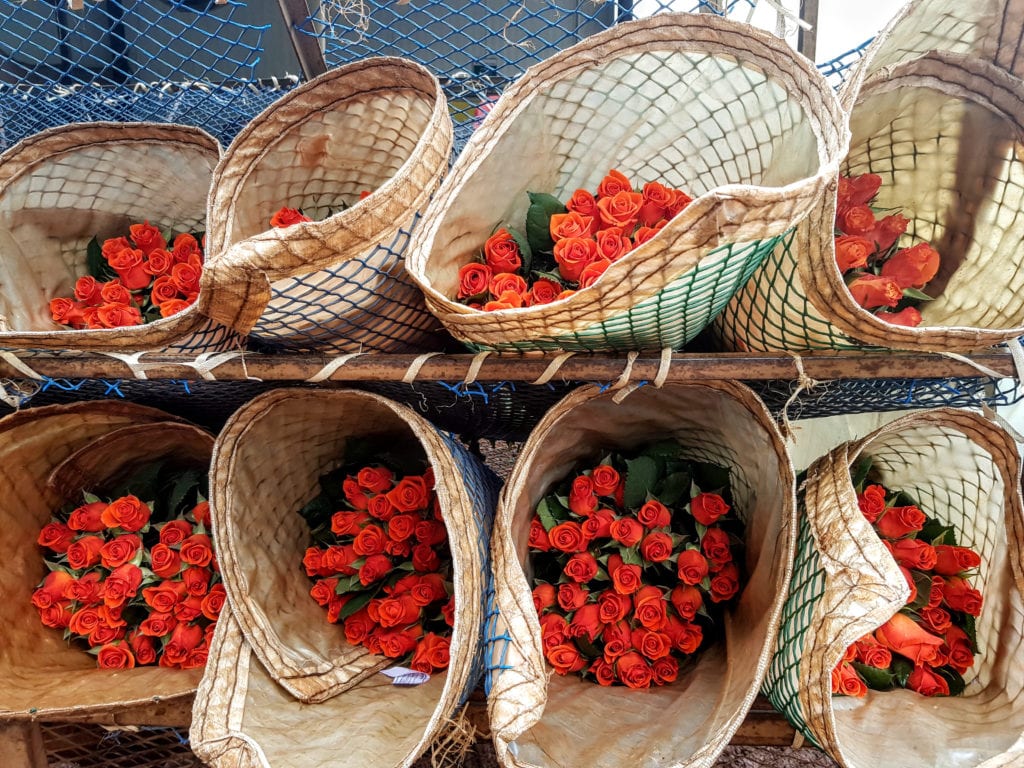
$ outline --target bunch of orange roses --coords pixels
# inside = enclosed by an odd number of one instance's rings
[[[984,602],[981,593],[971,586],[971,579],[982,560],[972,549],[957,545],[954,528],[929,517],[904,493],[890,490],[879,484],[866,484],[871,460],[864,460],[853,472],[859,507],[897,563],[910,589],[908,604],[873,633],[864,636],[848,648],[842,661],[832,672],[832,693],[863,697],[869,688],[882,691],[901,686],[927,696],[959,695],[965,688],[963,674],[973,666],[977,647],[975,624]]]
[[[303,563],[307,575],[316,580],[309,593],[327,612],[327,621],[342,624],[347,641],[428,674],[448,668],[451,629],[455,621],[451,558],[447,533],[436,494],[432,469],[402,476],[382,463],[333,472],[320,480],[323,493],[300,512],[312,527],[315,546],[307,548]]]
[[[668,441],[654,444],[635,455],[610,454],[598,464],[579,469],[541,500],[530,526],[529,546],[534,574],[533,600],[539,616],[545,657],[559,675],[577,673],[606,686],[621,684],[636,689],[673,683],[684,665],[719,632],[719,612],[739,592],[741,581],[739,550],[743,527],[730,505],[729,470],[682,458],[680,445]]]
[[[566,297],[591,285],[616,261],[651,238],[692,201],[687,194],[655,182],[644,183],[641,191],[635,191],[629,179],[617,170],[612,170],[600,183],[595,194],[578,188],[564,204],[552,195],[530,192],[524,229],[501,227],[487,240],[477,260],[459,269],[457,299],[475,309],[490,311],[546,304]]]
[[[199,474],[166,473],[153,503],[127,492],[108,502],[86,493],[84,505],[59,512],[40,532],[37,543],[49,552],[46,564],[50,572],[34,592],[31,600],[45,626],[64,631],[64,638],[83,641],[102,669],[125,669],[148,665],[187,669],[205,666],[212,634],[226,597],[209,532],[209,505],[202,496]]]
[[[871,205],[881,186],[881,177],[875,174],[864,174],[859,176],[840,176],[835,227],[835,249],[838,266],[855,301],[862,307],[890,324],[915,327],[922,321],[921,314],[913,303],[932,299],[923,290],[939,271],[940,255],[927,243],[922,242],[907,248],[898,248],[897,241],[906,231],[909,221],[900,214],[891,214],[878,219]]]
[[[50,300],[49,307],[53,321],[74,329],[94,329],[136,326],[173,315],[194,303],[198,296],[203,263],[202,233],[165,234],[147,221],[129,226],[130,236],[111,238],[101,243],[94,237],[87,246],[87,274],[76,281],[73,298],[60,297]]]

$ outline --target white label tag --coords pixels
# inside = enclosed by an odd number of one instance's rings
[[[428,674],[402,667],[392,667],[381,671],[382,674],[392,678],[393,685],[406,686],[416,686],[427,682],[431,678]]]

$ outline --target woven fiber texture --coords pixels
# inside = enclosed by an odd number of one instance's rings
[[[793,470],[777,428],[761,402],[744,386],[734,382],[641,387],[617,404],[593,385],[576,390],[547,414],[524,447],[500,498],[493,540],[496,614],[489,626],[489,714],[497,753],[504,766],[559,768],[635,766],[711,766],[745,716],[757,692],[768,663],[789,578],[796,532]],[[725,640],[705,653],[675,684],[638,692],[622,687],[605,687],[577,678],[554,675],[543,658],[540,627],[532,597],[527,545],[530,524],[537,502],[583,458],[598,459],[608,448],[628,448],[671,437],[687,448],[690,458],[728,466],[736,507],[746,526],[746,572],[750,575],[736,607],[725,619]]]
[[[857,441],[843,444],[813,464],[808,472],[798,555],[778,648],[764,686],[772,702],[800,730],[846,768],[866,766],[969,768],[1020,765],[1024,759],[1024,672],[1019,663],[1024,642],[1022,551],[1024,541],[1019,458],[1011,437],[981,416],[953,409],[937,409],[901,418]],[[879,627],[904,605],[910,591],[895,562],[860,511],[850,476],[851,465],[863,456],[870,456],[884,486],[908,492],[933,517],[956,528],[959,544],[973,548],[983,558],[975,585],[983,593],[984,605],[976,630],[980,654],[966,676],[966,691],[960,697],[924,698],[909,690],[870,692],[864,700],[830,696],[830,674],[849,644]]]
[[[40,530],[50,519],[52,513],[69,501],[80,500],[82,491],[98,492],[125,479],[142,464],[166,458],[190,467],[207,467],[214,442],[210,435],[163,412],[137,405],[110,401],[46,407],[19,413],[0,420],[0,517],[4,531],[5,565],[0,571],[0,620],[5,628],[0,650],[0,719],[38,718],[77,714],[119,713],[117,722],[130,723],[132,706],[194,693],[201,671],[143,667],[122,671],[97,670],[95,658],[63,641],[60,632],[43,626],[31,602],[32,592],[46,574],[42,550],[35,544]]]
[[[533,67],[505,92],[469,142],[429,207],[409,258],[409,270],[424,290],[428,305],[454,336],[472,346],[509,350],[608,350],[679,347],[704,328],[788,229],[808,213],[835,172],[848,143],[840,106],[823,77],[784,43],[750,27],[710,15],[670,14],[625,24],[593,36]],[[524,220],[529,192],[549,192],[564,201],[577,188],[593,189],[613,166],[635,179],[661,182],[687,191],[696,199],[655,237],[614,263],[594,285],[553,304],[485,313],[454,302],[459,267],[470,262],[497,225]]]
[[[266,345],[294,349],[316,348],[344,351],[395,351],[431,345],[438,325],[425,308],[421,294],[404,272],[404,255],[418,214],[446,170],[452,143],[452,126],[438,81],[423,67],[400,59],[376,57],[335,69],[293,90],[254,119],[231,144],[215,172],[209,205],[208,266],[203,275],[203,312]],[[299,209],[315,221],[271,229],[270,219],[281,206]]]
[[[212,662],[194,712],[193,742],[197,752],[216,765],[235,765],[220,760],[225,741],[240,733],[252,745],[246,759],[263,766],[290,765],[409,766],[442,731],[482,672],[481,650],[490,525],[497,494],[497,480],[455,440],[447,437],[409,409],[376,395],[353,391],[278,390],[257,398],[231,418],[218,440],[211,479],[212,514],[229,601],[246,643],[230,651],[239,659],[253,657],[247,668],[228,674],[219,662]],[[342,465],[349,440],[368,437],[419,446],[434,471],[438,498],[448,531],[453,563],[456,609],[448,670],[415,689],[394,687],[378,672],[394,662],[347,643],[340,627],[326,622],[323,611],[308,594],[310,584],[300,564],[309,541],[309,528],[297,511],[319,493],[318,477]],[[314,736],[330,721],[331,739]],[[222,654],[237,643],[222,638]],[[302,763],[294,762],[296,750],[302,753]]]
[[[728,349],[761,351],[876,346],[929,351],[975,351],[1024,334],[1024,273],[1018,267],[1018,248],[1024,234],[1024,161],[1020,149],[1024,133],[1024,83],[1019,79],[1023,49],[1020,2],[956,4],[939,0],[925,0],[914,4],[885,31],[867,53],[857,74],[844,87],[842,98],[850,106],[851,146],[842,171],[851,174],[876,173],[883,179],[876,206],[899,209],[911,222],[901,244],[929,241],[942,257],[939,274],[924,289],[935,300],[921,304],[922,324],[915,328],[892,326],[859,307],[849,293],[836,264],[833,235],[836,206],[835,186],[791,237],[772,254],[716,321],[715,332]]]
[[[48,130],[23,140],[0,155],[0,347],[47,349],[130,350],[160,348],[178,353],[224,350],[235,343],[235,334],[201,316],[194,305],[170,317],[137,327],[72,331],[55,323],[50,317],[49,300],[58,296],[72,296],[76,279],[87,273],[86,250],[89,240],[126,235],[129,225],[147,220],[162,228],[183,231],[204,229],[205,206],[212,173],[219,157],[219,144],[205,132],[192,127],[138,123],[83,123]]]

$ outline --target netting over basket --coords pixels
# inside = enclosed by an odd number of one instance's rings
[[[764,685],[771,702],[798,728],[844,766],[944,766],[954,768],[1019,764],[1024,726],[1024,675],[1019,662],[1024,643],[1024,579],[1022,575],[1022,517],[1019,460],[1013,441],[1002,430],[978,415],[951,409],[937,409],[899,419],[859,441],[842,445],[809,468],[798,553],[775,656]],[[909,493],[929,515],[956,529],[959,544],[976,550],[983,558],[975,584],[985,599],[976,630],[980,654],[965,676],[967,688],[960,697],[924,698],[909,690],[870,691],[864,700],[830,696],[830,674],[849,644],[879,627],[906,603],[909,591],[897,565],[859,509],[850,476],[850,466],[861,456],[870,456],[884,486]]]
[[[72,296],[76,279],[87,273],[87,245],[94,236],[102,239],[126,235],[129,225],[146,221],[175,231],[204,230],[206,196],[220,150],[215,140],[199,129],[175,125],[96,123],[67,125],[29,137],[0,155],[0,346],[25,348],[120,349],[164,349],[183,353],[222,350],[236,343],[235,334],[199,314],[194,305],[172,316],[139,326],[72,331],[52,321],[48,303],[53,297]]]
[[[0,574],[0,620],[5,628],[0,650],[0,720],[118,713],[118,722],[132,723],[131,707],[193,694],[202,672],[149,666],[117,671],[96,669],[96,660],[81,648],[69,646],[59,631],[43,626],[31,601],[33,591],[46,573],[42,551],[36,543],[41,528],[64,503],[81,497],[82,490],[94,492],[122,481],[145,463],[166,459],[191,467],[208,466],[213,441],[210,435],[155,409],[125,403],[103,402],[46,407],[20,413],[0,419],[0,517],[4,533],[5,559]]]
[[[437,80],[419,65],[398,59],[381,58],[364,60],[329,72],[294,90],[256,117],[230,146],[215,173],[210,200],[209,264],[203,275],[204,311],[267,347],[351,351],[398,351],[437,344],[437,323],[425,309],[422,296],[405,274],[404,255],[420,211],[447,167],[453,130]],[[271,217],[283,206],[301,210],[314,221],[277,229],[270,226]]]
[[[846,147],[839,106],[823,78],[783,42],[745,26],[709,15],[675,14],[622,25],[592,37],[534,67],[506,91],[469,142],[429,207],[409,260],[409,269],[426,294],[429,307],[456,337],[470,345],[504,350],[677,348],[701,331],[773,247],[777,238],[808,212]],[[496,227],[524,220],[528,191],[550,193],[564,200],[577,188],[593,188],[613,166],[632,178],[684,189],[697,199],[652,239],[614,263],[596,284],[554,304],[493,312],[477,311],[454,301],[459,267],[470,262]]]
[[[794,473],[774,422],[757,398],[742,384],[719,382],[704,384],[675,384],[637,389],[618,404],[594,386],[578,389],[547,413],[523,449],[500,498],[494,533],[495,607],[488,622],[489,715],[500,762],[515,768],[637,765],[710,766],[741,723],[756,694],[768,662],[790,572],[795,534]],[[533,599],[527,540],[537,502],[583,458],[597,459],[611,448],[629,448],[668,438],[678,441],[688,458],[728,466],[735,507],[746,527],[745,569],[749,576],[736,608],[725,617],[725,641],[708,649],[673,684],[642,691],[603,686],[572,676],[552,675],[542,652],[541,631]]]
[[[959,4],[962,18],[938,10],[952,6],[939,0],[922,0],[877,39],[857,74],[844,85],[843,99],[852,106],[850,150],[842,169],[847,174],[876,173],[883,179],[875,207],[897,209],[911,221],[900,245],[929,241],[942,257],[939,273],[924,289],[934,300],[919,306],[923,319],[917,329],[890,325],[859,307],[848,292],[836,263],[833,235],[836,201],[834,187],[794,234],[771,255],[715,322],[716,334],[728,349],[763,350],[860,347],[866,345],[937,351],[973,351],[1024,334],[1024,275],[1018,267],[1017,251],[1024,234],[1024,162],[1019,148],[1024,137],[1024,83],[999,64],[1016,65],[1022,43],[1010,3]],[[927,52],[926,45],[954,35],[961,35],[944,49]],[[994,20],[986,15],[998,4],[1007,15]],[[918,34],[924,17],[936,36]]]
[[[408,409],[369,392],[280,390],[261,396],[237,413],[220,434],[211,481],[214,531],[222,545],[221,563],[232,612],[245,636],[244,642],[225,630],[196,704],[192,737],[197,752],[213,765],[409,766],[450,720],[458,720],[457,709],[479,678],[490,525],[497,490],[495,477],[454,439],[441,433]],[[421,449],[433,469],[452,554],[456,608],[448,669],[416,688],[395,687],[377,673],[393,662],[347,642],[340,626],[329,624],[309,593],[309,582],[300,565],[309,542],[309,528],[297,511],[319,493],[318,477],[343,464],[350,441],[362,438],[380,439]],[[244,752],[242,764],[225,755],[238,747]],[[231,652],[231,660],[222,664],[222,655]]]

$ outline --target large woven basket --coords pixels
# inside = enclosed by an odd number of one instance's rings
[[[502,765],[519,768],[600,768],[629,765],[711,766],[744,718],[756,694],[768,664],[791,569],[795,532],[794,472],[779,433],[763,404],[745,387],[735,382],[642,387],[617,404],[593,385],[581,388],[564,399],[542,420],[523,449],[499,500],[493,542],[497,618],[489,627],[489,715],[497,752]],[[688,457],[729,467],[736,509],[746,525],[745,571],[750,575],[736,608],[725,617],[725,641],[707,650],[674,684],[643,691],[601,686],[578,678],[552,675],[542,653],[541,630],[532,598],[527,543],[530,520],[540,499],[584,457],[597,458],[610,448],[628,448],[671,437],[687,448]]]
[[[1019,457],[1010,436],[986,419],[965,411],[938,409],[907,416],[830,452],[809,468],[791,593],[784,610],[778,648],[764,685],[773,704],[804,734],[846,768],[886,765],[895,768],[934,766],[957,768],[1020,765],[1024,759],[1024,671],[1019,660],[1024,638],[1024,575],[1022,569],[1024,540]],[[908,690],[870,691],[865,699],[832,698],[829,675],[849,644],[879,627],[905,604],[910,591],[895,562],[860,511],[850,476],[850,466],[862,456],[870,456],[886,487],[907,491],[931,516],[956,527],[959,544],[973,548],[983,558],[975,586],[981,590],[985,603],[976,629],[980,654],[966,676],[966,692],[960,697],[926,698]]]
[[[52,321],[48,302],[53,298],[72,295],[76,278],[86,274],[86,250],[90,239],[124,236],[130,224],[147,221],[175,231],[204,230],[206,200],[220,149],[215,139],[199,129],[183,126],[136,123],[92,123],[61,126],[26,138],[0,155],[0,347],[55,349],[133,350],[158,348],[178,352],[201,352],[225,349],[237,342],[234,334],[199,314],[195,305],[168,318],[135,327],[73,331]]]
[[[826,81],[784,42],[750,27],[709,15],[675,14],[624,24],[589,38],[535,66],[506,91],[469,142],[429,207],[409,259],[409,269],[426,294],[428,305],[456,338],[472,346],[503,350],[595,350],[680,347],[705,327],[786,232],[808,213],[835,172],[846,145],[845,120]],[[547,192],[565,201],[576,188],[594,189],[611,167],[631,177],[685,189],[696,199],[655,237],[614,263],[594,285],[549,305],[484,313],[456,302],[458,268],[470,262],[496,227],[523,221],[528,203],[527,192]]]
[[[218,440],[211,477],[211,508],[228,598],[247,646],[230,651],[240,658],[254,654],[247,670],[215,662],[196,704],[192,746],[213,765],[236,765],[222,754],[229,744],[246,743],[245,765],[294,765],[409,766],[443,729],[479,678],[490,523],[498,490],[496,478],[452,437],[439,432],[409,409],[374,394],[353,391],[278,390],[256,398],[231,419]],[[347,642],[339,626],[329,624],[309,593],[310,583],[300,564],[309,541],[309,527],[297,511],[319,493],[318,477],[343,464],[347,445],[351,439],[370,436],[421,447],[435,474],[437,494],[448,531],[453,563],[456,609],[448,671],[413,689],[392,687],[386,677],[376,674],[393,662]],[[314,740],[326,717],[332,718],[330,733]],[[221,640],[221,653],[235,641]],[[309,717],[309,731],[300,724]]]
[[[205,313],[263,344],[278,348],[356,351],[397,351],[435,344],[437,324],[426,310],[420,293],[404,272],[404,256],[419,213],[447,168],[452,142],[452,125],[438,81],[423,67],[399,58],[371,58],[335,69],[291,91],[258,116],[235,138],[215,172],[209,207],[209,262],[203,281]],[[283,206],[301,210],[315,221],[272,229],[271,216]]]
[[[936,299],[920,306],[923,322],[916,329],[890,325],[858,306],[847,289],[836,264],[833,233],[836,204],[835,186],[791,237],[775,251],[717,319],[714,331],[727,348],[737,350],[792,350],[816,348],[848,348],[868,345],[932,351],[975,351],[1024,334],[1024,274],[1017,268],[1019,244],[1024,237],[1024,158],[1019,150],[1024,139],[1024,84],[1021,80],[1020,4],[1013,2],[952,3],[945,0],[919,0],[881,34],[841,93],[850,110],[851,146],[842,171],[852,174],[877,173],[883,182],[876,206],[900,209],[911,222],[902,244],[930,241],[943,258],[939,274],[924,290]]]
[[[0,647],[0,720],[50,718],[117,713],[118,722],[132,723],[131,708],[194,693],[202,671],[144,667],[123,671],[97,670],[95,659],[80,648],[69,646],[58,631],[43,626],[31,601],[33,590],[46,574],[42,550],[35,544],[41,528],[50,520],[51,514],[67,502],[81,498],[82,490],[96,492],[126,479],[139,465],[166,458],[188,468],[208,466],[214,440],[209,434],[154,409],[113,401],[36,408],[0,419],[0,518],[4,532],[4,566],[0,571],[0,621],[5,629]]]

